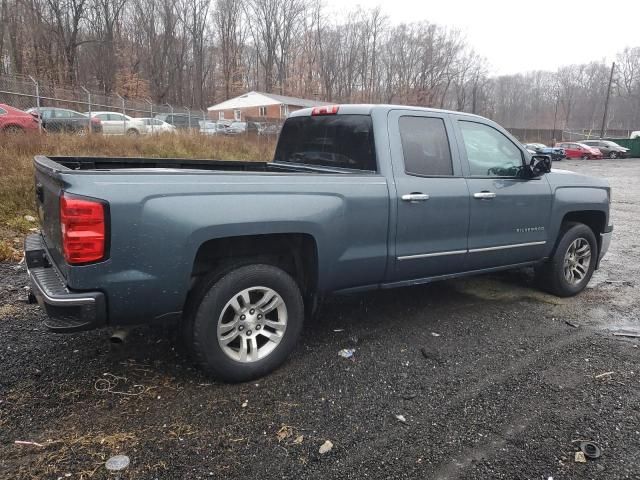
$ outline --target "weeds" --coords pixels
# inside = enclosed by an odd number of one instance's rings
[[[253,136],[222,137],[182,134],[131,137],[92,135],[84,137],[72,135],[0,135],[0,261],[17,258],[20,254],[15,245],[15,236],[24,237],[35,225],[24,218],[29,215],[35,216],[33,164],[33,157],[37,155],[56,156],[101,156],[177,158],[235,160],[267,160],[271,158],[274,146],[274,140]]]

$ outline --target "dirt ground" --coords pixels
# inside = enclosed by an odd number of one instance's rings
[[[640,330],[640,160],[563,162],[558,167],[610,178],[613,189],[614,240],[610,252],[586,291],[574,299],[559,299],[539,292],[531,286],[529,272],[516,272],[333,299],[323,310],[319,319],[307,325],[300,345],[285,366],[263,380],[241,385],[216,384],[199,372],[167,331],[140,329],[120,349],[109,346],[105,330],[61,336],[45,331],[39,307],[25,304],[25,270],[14,262],[0,265],[0,479],[109,479],[103,461],[120,452],[132,460],[122,479],[194,479],[205,478],[318,479],[407,478],[418,479],[640,479],[640,340],[613,335],[629,329]],[[595,441],[602,449],[601,458],[583,463],[573,461],[579,439]],[[352,360],[338,357],[338,350],[349,347],[357,349]],[[318,448],[329,439],[333,450],[321,456]],[[42,446],[14,444],[15,440],[36,442]]]

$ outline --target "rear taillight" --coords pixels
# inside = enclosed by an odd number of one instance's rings
[[[332,106],[328,106],[314,107],[311,114],[312,116],[329,115],[337,114],[339,109],[339,105],[334,105]]]
[[[63,194],[60,199],[60,218],[62,237],[62,244],[65,260],[70,264],[82,264],[102,260],[105,256],[105,242],[106,218],[105,205],[98,201],[77,197],[73,197]]]

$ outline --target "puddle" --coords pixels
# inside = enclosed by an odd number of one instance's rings
[[[556,297],[531,287],[525,286],[521,278],[511,278],[504,280],[503,279],[489,276],[481,276],[458,280],[451,283],[452,287],[461,293],[486,300],[494,300],[503,301],[527,299],[554,305],[566,305],[568,301],[562,298]]]

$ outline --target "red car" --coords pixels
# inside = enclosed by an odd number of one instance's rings
[[[599,149],[581,143],[573,142],[563,142],[561,143],[557,143],[555,147],[563,148],[567,159],[580,158],[585,160],[590,159],[602,159],[603,155]]]
[[[0,104],[0,132],[9,133],[20,133],[30,131],[38,131],[39,127],[39,121],[35,116],[23,111],[4,104]]]

